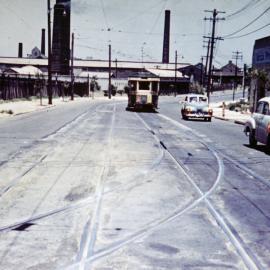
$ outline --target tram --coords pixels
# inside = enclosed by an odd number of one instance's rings
[[[128,94],[128,101],[127,110],[135,110],[139,109],[144,110],[151,110],[153,111],[158,108],[158,99],[160,84],[160,79],[156,77],[138,76],[128,77],[128,83],[129,87]]]

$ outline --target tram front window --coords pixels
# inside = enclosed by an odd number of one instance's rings
[[[139,90],[150,90],[150,82],[144,81],[140,81],[139,84]]]

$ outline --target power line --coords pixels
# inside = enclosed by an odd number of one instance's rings
[[[160,1],[154,5],[150,7],[149,8],[144,10],[144,11],[137,14],[136,15],[123,20],[123,21],[115,25],[113,25],[113,28],[117,26],[125,24],[126,25],[130,22],[147,13],[148,15],[149,13],[149,11],[157,7],[162,3],[163,3],[164,0],[162,0]]]
[[[240,9],[236,11],[231,14],[230,14],[225,17],[227,21],[228,20],[232,18],[230,17],[233,17],[253,6],[259,2],[261,1],[259,0],[255,0],[257,1],[252,0],[249,2],[241,8]]]
[[[238,33],[246,28],[252,24],[256,21],[262,17],[260,16],[262,16],[270,10],[270,7],[267,8],[267,9],[262,12],[262,13],[249,23],[245,26],[234,32],[230,34],[224,36],[223,38],[226,38],[234,35]]]
[[[152,27],[148,34],[151,34],[155,28],[159,19],[160,19],[162,13],[166,6],[168,0],[166,0],[164,3],[164,4],[161,9]]]
[[[270,23],[267,24],[257,29],[245,34],[238,36],[231,37],[225,38],[223,39],[235,39],[247,36],[254,33],[259,31],[265,28],[270,25]]]
[[[104,17],[106,27],[109,31],[109,28],[106,14],[104,6],[103,0],[101,0],[101,6]]]

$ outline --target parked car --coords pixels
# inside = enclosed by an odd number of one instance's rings
[[[183,102],[181,102],[182,104],[181,112],[182,116],[183,119],[186,120],[190,118],[202,118],[206,121],[211,121],[213,110],[209,107],[208,103],[208,99],[205,95],[199,94],[188,94],[185,98]]]
[[[245,134],[250,137],[249,138],[249,143],[252,147],[256,146],[258,141],[259,142],[265,144],[266,144],[266,148],[267,152],[270,152],[270,97],[266,97],[259,100],[255,111],[252,115],[250,119],[246,122],[244,129]]]

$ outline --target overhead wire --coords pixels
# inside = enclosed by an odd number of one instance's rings
[[[105,22],[105,23],[107,30],[109,29],[108,22],[106,14],[103,0],[99,0],[101,1],[101,6],[104,18]]]
[[[228,20],[237,15],[243,12],[244,11],[245,11],[249,8],[255,5],[261,1],[261,0],[252,0],[250,1],[241,8],[238,10],[226,16],[225,19]]]
[[[259,31],[267,27],[268,26],[270,26],[270,23],[267,23],[267,24],[257,29],[245,34],[239,36],[227,37],[228,38],[224,37],[224,39],[228,40],[226,39],[235,39],[247,36],[254,33]]]
[[[117,24],[112,26],[112,28],[114,28],[120,26],[124,24],[126,25],[130,22],[147,13],[149,13],[149,11],[157,7],[158,6],[160,6],[158,5],[164,1],[165,0],[162,0],[160,1],[147,9],[146,9],[142,12],[138,14],[136,14],[136,15],[123,20],[123,21]]]
[[[238,30],[233,32],[233,33],[225,35],[224,37],[223,35],[223,38],[227,38],[236,34],[240,32],[248,27],[259,19],[270,10],[270,7],[269,7],[266,9],[259,15],[249,23],[243,27]]]
[[[165,0],[164,4],[162,5],[161,9],[156,18],[149,32],[147,33],[148,37],[146,43],[147,45],[149,42],[150,36],[152,35],[155,28],[162,14],[166,7],[168,0]]]

